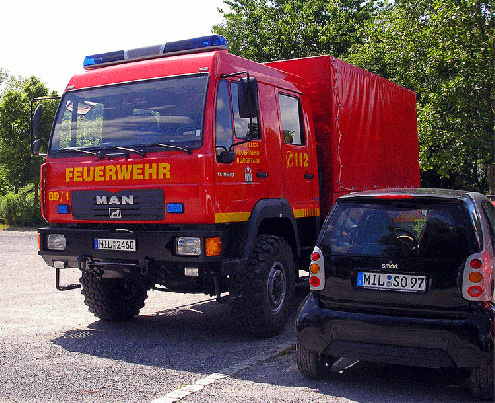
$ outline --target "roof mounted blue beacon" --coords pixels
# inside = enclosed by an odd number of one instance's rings
[[[202,37],[172,42],[168,42],[164,44],[132,49],[127,51],[123,50],[88,56],[85,57],[83,65],[84,69],[93,69],[110,65],[161,57],[171,56],[180,54],[206,52],[217,50],[228,50],[227,40],[222,35],[211,35]]]

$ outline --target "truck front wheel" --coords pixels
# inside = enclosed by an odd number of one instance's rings
[[[295,272],[293,258],[290,246],[284,239],[269,235],[262,235],[257,237],[255,245],[245,267],[230,276],[231,290],[230,304],[233,316],[241,326],[252,333],[262,336],[272,336],[281,332],[284,327],[291,310],[295,288]]]
[[[144,281],[138,278],[134,279],[116,278],[101,278],[89,271],[83,271],[81,276],[82,292],[85,304],[89,307],[89,311],[99,318],[106,320],[120,321],[131,320],[134,316],[138,314],[140,309],[144,306],[144,302],[147,297],[147,289]]]

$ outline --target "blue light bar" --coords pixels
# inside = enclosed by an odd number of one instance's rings
[[[197,50],[205,48],[218,47],[227,47],[226,39],[222,36],[218,35],[212,35],[208,36],[173,42],[169,42],[165,44],[163,52],[164,54],[169,53],[186,51]]]
[[[111,63],[120,60],[124,60],[124,51],[122,50],[120,51],[108,52],[104,54],[97,54],[85,57],[83,65],[84,68],[93,66],[98,67],[95,65]]]
[[[133,49],[126,51],[123,50],[88,56],[85,57],[83,65],[84,69],[91,69],[109,65],[151,58],[160,57],[176,54],[202,52],[213,50],[228,49],[227,40],[222,35],[211,35],[202,37],[165,43],[165,44],[146,47]]]

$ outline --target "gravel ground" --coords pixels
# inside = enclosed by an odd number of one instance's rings
[[[100,321],[88,312],[79,291],[58,292],[55,288],[54,269],[47,267],[37,253],[37,236],[35,231],[0,231],[0,354],[0,403],[81,402],[101,403],[124,402],[151,402],[155,403],[184,402],[342,402],[473,402],[456,373],[395,366],[383,366],[361,362],[343,361],[328,379],[317,381],[305,379],[297,369],[293,347],[295,336],[292,319],[282,334],[272,339],[254,339],[235,326],[226,307],[203,295],[184,295],[151,291],[145,307],[134,321],[125,323],[112,323]],[[65,282],[76,282],[79,274],[76,270],[62,273]]]

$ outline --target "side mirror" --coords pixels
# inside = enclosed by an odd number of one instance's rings
[[[238,83],[239,83],[238,90],[239,88],[238,100],[238,104],[239,114],[241,118],[254,118],[258,116],[258,84],[256,78],[252,77],[248,77],[246,78],[241,78]]]
[[[43,109],[41,104],[37,106],[37,107],[34,114],[32,124],[32,131],[34,138],[38,138],[40,126],[41,122],[42,112]]]
[[[217,162],[219,163],[230,164],[235,161],[236,157],[236,153],[233,151],[228,150],[224,150],[220,152],[217,157]]]
[[[31,149],[32,149],[32,153],[35,155],[38,155],[40,151],[41,145],[41,140],[39,139],[37,139],[33,141]]]

